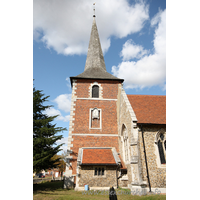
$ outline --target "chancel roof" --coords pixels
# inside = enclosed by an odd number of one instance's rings
[[[127,95],[127,96],[132,107],[136,115],[138,121],[137,122],[137,123],[146,124],[166,124],[166,96],[152,95]]]

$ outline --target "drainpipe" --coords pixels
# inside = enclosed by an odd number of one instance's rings
[[[117,187],[118,189],[118,179],[121,177],[118,177],[118,168],[121,166],[117,165],[116,172],[116,177]]]
[[[149,175],[148,168],[148,166],[146,154],[145,145],[143,131],[142,125],[141,124],[142,137],[143,141],[143,145],[144,151],[142,152],[144,152],[146,167],[147,177],[149,184],[149,192],[151,192],[151,187]]]

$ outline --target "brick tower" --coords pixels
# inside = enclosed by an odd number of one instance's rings
[[[116,171],[122,164],[119,157],[118,132],[118,100],[120,96],[121,86],[124,80],[107,73],[99,37],[96,23],[94,15],[86,62],[84,72],[74,77],[70,77],[72,88],[72,94],[70,118],[68,144],[68,163],[66,171],[66,176],[73,176],[76,189],[83,189],[85,183],[90,187],[97,188],[101,187],[103,188],[111,186],[117,187],[117,180]]]
[[[72,94],[68,144],[67,166],[65,174],[66,178],[64,184],[65,188],[75,185],[75,190],[84,190],[84,185],[89,185],[89,189],[100,190],[100,189],[107,190],[111,185],[115,188],[119,186],[131,189],[132,194],[136,194],[138,191],[142,194],[153,191],[157,191],[158,187],[160,192],[166,193],[166,96],[144,95],[126,95],[122,86],[123,80],[112,75],[107,72],[102,51],[95,19],[94,15],[87,57],[84,72],[74,77],[70,77],[72,88]]]

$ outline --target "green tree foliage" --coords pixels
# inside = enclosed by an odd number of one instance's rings
[[[66,163],[63,159],[63,156],[61,155],[54,155],[51,159],[55,161],[55,160],[59,160],[55,162],[55,163],[57,167],[58,169],[59,167],[59,172],[64,172],[66,168]]]
[[[49,117],[45,114],[44,113],[45,109],[52,107],[53,106],[43,106],[44,102],[48,101],[49,96],[44,97],[44,95],[41,90],[37,90],[33,87],[33,171],[38,172],[43,169],[46,169],[56,167],[55,163],[59,161],[59,157],[57,160],[52,160],[51,158],[60,151],[60,146],[61,148],[62,144],[56,146],[56,141],[64,137],[61,135],[57,135],[57,133],[61,131],[66,130],[66,128],[58,127],[56,127],[56,124],[52,124],[52,122],[57,116],[58,115]]]

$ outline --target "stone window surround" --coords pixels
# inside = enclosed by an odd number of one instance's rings
[[[102,110],[97,108],[98,110],[99,112],[100,110],[100,117],[99,115],[100,121],[100,127],[98,128],[92,128],[91,125],[91,118],[92,118],[91,114],[92,110],[93,110],[97,107],[93,108],[90,108],[89,111],[89,129],[102,129]]]
[[[126,133],[127,141],[127,149],[128,153],[127,151],[128,156],[128,160],[126,162],[125,157],[125,146],[123,132],[124,128],[122,127],[125,127],[127,132],[127,130],[128,130],[125,124],[123,122],[121,130],[121,139],[122,145],[123,155],[123,159],[125,163],[126,164],[130,164],[130,155],[129,142],[128,133]]]
[[[163,134],[166,138],[166,131],[163,129],[162,129],[158,131],[155,136],[155,144],[154,142],[155,150],[156,160],[157,164],[157,168],[166,168],[166,164],[161,164],[161,163],[158,147],[158,139],[160,134]],[[165,158],[166,160],[166,155]]]
[[[93,178],[106,178],[106,166],[102,165],[103,166],[96,165],[94,167],[93,165],[93,170],[94,174],[93,172]],[[99,174],[95,175],[95,169],[96,167],[98,171],[99,168],[103,169],[101,168],[104,168],[104,175],[97,175]],[[97,172],[97,173],[98,173],[99,172]]]
[[[93,82],[95,83],[91,83],[89,87],[89,98],[96,99],[102,99],[103,98],[102,91],[103,93],[103,89],[101,85],[102,84],[97,83],[99,82]],[[99,87],[99,98],[93,98],[92,95],[92,88],[95,84],[96,85]]]

